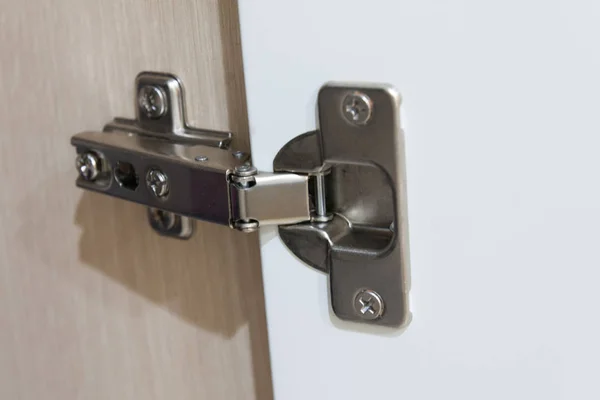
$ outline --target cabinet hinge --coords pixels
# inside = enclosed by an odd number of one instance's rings
[[[77,151],[76,165],[79,173],[76,183],[78,187],[146,205],[150,224],[159,234],[189,239],[196,219],[228,226],[248,233],[266,225],[278,225],[281,239],[296,256],[313,267],[330,274],[331,305],[336,315],[344,319],[391,326],[405,325],[410,317],[408,306],[408,240],[406,214],[403,137],[399,119],[400,96],[390,87],[382,85],[327,84],[320,90],[318,100],[320,129],[299,135],[284,146],[276,156],[273,165],[274,172],[260,172],[251,164],[250,154],[231,148],[232,133],[187,127],[185,119],[183,86],[176,76],[164,73],[142,72],[136,78],[136,119],[116,118],[105,126],[102,132],[84,132],[74,135],[71,140]]]

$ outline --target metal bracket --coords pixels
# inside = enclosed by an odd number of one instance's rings
[[[313,202],[318,205],[316,216],[311,222],[278,227],[280,237],[289,249],[304,262],[317,269],[329,273],[331,304],[334,312],[339,318],[355,321],[370,321],[377,324],[393,326],[404,326],[410,319],[408,304],[409,279],[408,272],[409,261],[404,162],[404,145],[399,116],[400,95],[389,86],[340,84],[329,83],[320,90],[318,100],[319,130],[296,137],[282,148],[275,158],[273,167],[276,172],[290,172],[314,176]]]
[[[229,148],[232,134],[187,127],[185,120],[183,86],[174,75],[144,72],[136,78],[136,120],[117,118],[105,126],[103,132],[84,132],[73,136],[71,142],[77,148],[78,187],[147,205],[150,225],[160,234],[187,239],[192,233],[192,218],[229,226],[247,233],[265,225],[278,225],[281,239],[294,254],[310,266],[329,274],[331,302],[334,313],[342,319],[388,326],[403,326],[410,320],[408,304],[408,245],[404,167],[404,146],[399,117],[400,96],[389,86],[327,83],[318,96],[319,130],[298,136],[284,146],[274,159],[274,173],[259,172],[250,164],[249,155]]]
[[[197,180],[202,180],[206,189],[201,196],[197,196],[198,189],[190,187],[192,175],[189,169],[199,164],[208,169],[228,167],[232,169],[248,160],[249,156],[242,152],[221,151],[228,148],[232,138],[232,133],[193,128],[186,126],[183,86],[176,76],[164,73],[142,72],[135,78],[135,101],[136,119],[117,118],[105,125],[103,132],[84,132],[73,136],[71,143],[77,147],[78,156],[76,162],[80,175],[76,182],[79,187],[148,205],[148,221],[158,234],[186,239],[193,234],[193,219],[179,214],[195,216],[192,210],[200,206],[196,202],[211,205],[210,189],[219,191],[226,196],[227,188],[224,181],[220,188],[216,183],[215,175],[209,172],[193,177]],[[227,204],[221,204],[207,213],[207,220],[228,214]]]

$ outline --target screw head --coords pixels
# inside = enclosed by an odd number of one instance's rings
[[[234,171],[235,175],[242,177],[246,177],[256,175],[258,171],[257,171],[256,167],[253,166],[248,164],[242,164],[244,165],[239,165],[235,167]]]
[[[157,86],[149,85],[141,88],[138,94],[138,104],[141,110],[148,118],[156,119],[165,115],[167,110],[166,95],[163,89]]]
[[[99,157],[94,153],[90,152],[86,152],[78,155],[76,159],[76,167],[79,173],[82,178],[88,181],[94,181],[97,177],[100,172],[101,166],[101,162]]]
[[[208,157],[206,156],[200,155],[195,157],[195,161],[199,162],[203,162],[208,161]]]
[[[150,169],[146,175],[146,185],[158,199],[165,196],[169,193],[169,187],[168,178],[165,173],[158,169]]]
[[[160,209],[154,208],[149,208],[148,213],[152,227],[160,232],[167,232],[175,226],[176,220],[176,214],[171,212]]]
[[[374,320],[378,318],[383,314],[384,308],[384,302],[380,295],[376,292],[369,289],[360,289],[354,297],[353,303],[354,309],[358,316],[366,320]]]
[[[366,125],[372,116],[373,108],[373,104],[371,99],[364,93],[356,91],[351,93],[344,97],[342,104],[342,111],[345,118],[348,122],[358,125]]]

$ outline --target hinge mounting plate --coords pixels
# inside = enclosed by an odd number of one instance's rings
[[[324,199],[320,199],[322,183],[316,179],[313,193],[314,203],[325,202],[325,211],[320,214],[334,216],[329,222],[313,221],[279,227],[279,233],[282,240],[293,253],[306,263],[329,274],[330,297],[333,310],[339,318],[355,321],[369,321],[380,325],[403,326],[411,319],[408,304],[409,277],[408,230],[407,226],[403,134],[399,120],[400,96],[393,88],[385,85],[357,85],[341,83],[328,83],[319,91],[318,100],[319,130],[296,137],[282,148],[275,158],[273,167],[276,172],[290,172],[314,175],[324,180]]]

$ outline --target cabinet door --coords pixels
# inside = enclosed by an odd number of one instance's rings
[[[248,142],[237,6],[234,1],[190,0],[167,1],[95,0],[5,0],[0,9],[0,57],[1,103],[0,168],[2,172],[0,250],[0,399],[98,399],[267,399],[272,397],[257,235],[245,235],[217,225],[197,224],[195,234],[188,242],[160,237],[148,226],[145,207],[76,189],[75,153],[69,142],[70,136],[83,130],[98,130],[115,116],[134,117],[134,77],[141,71],[161,71],[179,75],[186,89],[187,115],[189,125],[236,132],[237,147],[246,148]]]
[[[408,207],[412,281],[411,298],[412,322],[404,331],[340,322],[329,309],[327,276],[305,267],[274,235],[263,232],[261,243],[275,397],[279,399],[599,399],[600,324],[598,320],[600,267],[600,189],[596,182],[600,167],[600,118],[599,2],[586,0],[452,1],[409,1],[309,0],[290,2],[271,0],[240,0],[240,16],[253,158],[260,169],[268,170],[278,149],[294,136],[316,128],[315,108],[319,86],[329,81],[364,81],[392,83],[403,96],[402,114],[406,136]]]

